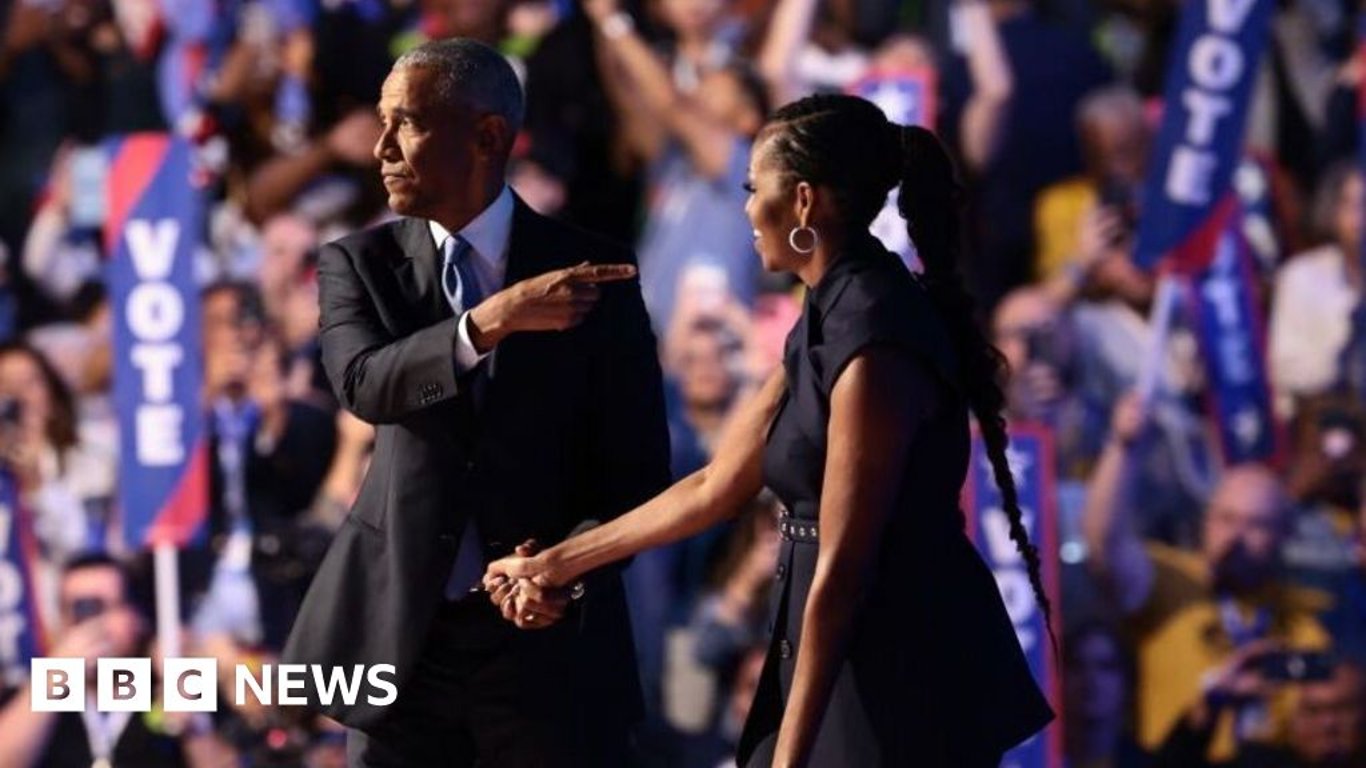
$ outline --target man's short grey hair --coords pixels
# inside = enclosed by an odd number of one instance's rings
[[[394,71],[412,66],[428,69],[436,73],[438,94],[442,101],[452,106],[464,107],[498,115],[505,119],[514,133],[521,129],[524,115],[523,91],[512,66],[498,51],[474,40],[463,38],[452,38],[423,43],[400,56],[393,66]]]
[[[1121,85],[1103,87],[1090,92],[1084,96],[1077,107],[1076,119],[1079,129],[1084,130],[1104,120],[1117,117],[1124,119],[1141,122],[1144,118],[1144,104],[1141,96],[1134,89]]]

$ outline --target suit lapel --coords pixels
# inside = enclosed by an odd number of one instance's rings
[[[404,218],[398,229],[397,236],[403,257],[394,266],[396,280],[405,300],[420,319],[420,325],[424,326],[440,318],[452,316],[452,312],[440,288],[438,273],[438,257],[428,222],[418,218]]]
[[[543,245],[539,216],[514,194],[514,210],[508,248],[508,261],[504,284],[505,288],[549,269],[545,256],[546,250]]]
[[[507,262],[503,286],[505,288],[560,266],[552,255],[555,251],[548,246],[541,218],[514,193],[514,209],[508,244]],[[497,409],[488,406],[499,402],[500,379],[506,385],[508,377],[516,377],[532,362],[525,358],[524,339],[515,334],[506,339],[494,349],[485,363],[484,372],[487,377],[484,402],[480,409],[482,414],[496,413]]]

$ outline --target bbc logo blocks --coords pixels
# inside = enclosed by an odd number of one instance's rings
[[[96,710],[103,712],[145,712],[151,710],[154,683],[150,658],[101,658],[97,660],[95,680]],[[61,658],[49,657],[32,659],[31,710],[41,712],[81,712],[88,708],[86,681],[86,660],[79,658]],[[211,658],[169,658],[164,661],[161,703],[163,710],[169,712],[216,712],[218,662]]]

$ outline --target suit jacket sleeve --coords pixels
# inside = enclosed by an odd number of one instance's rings
[[[604,286],[600,327],[603,337],[591,366],[592,390],[594,394],[593,441],[599,493],[598,508],[604,522],[632,509],[665,489],[670,483],[669,445],[657,344],[645,309],[638,280]],[[624,250],[616,261],[635,264],[634,254]]]
[[[454,356],[458,320],[448,318],[403,337],[394,337],[383,327],[372,297],[355,268],[351,254],[336,244],[323,245],[319,253],[320,339],[324,367],[342,406],[371,424],[392,423],[461,392],[456,379]]]

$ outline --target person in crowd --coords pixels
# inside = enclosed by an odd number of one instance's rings
[[[41,611],[47,616],[55,615],[61,566],[68,558],[92,545],[92,531],[82,490],[86,487],[77,473],[84,462],[91,460],[79,438],[76,407],[71,391],[48,360],[40,352],[21,340],[0,345],[0,460],[19,484],[21,502],[30,512],[40,552],[35,576]]]
[[[327,410],[335,409],[335,402],[322,370],[317,340],[318,322],[318,297],[314,256],[318,242],[318,233],[312,222],[296,214],[282,214],[271,219],[263,228],[261,235],[259,281],[263,311],[268,324],[275,329],[287,357],[285,368],[286,392],[291,399],[307,401]]]
[[[204,714],[158,712],[159,720],[150,713],[96,712],[97,687],[95,669],[97,658],[136,657],[148,655],[146,623],[130,600],[129,576],[123,565],[106,554],[92,553],[73,557],[64,567],[60,585],[60,621],[53,636],[49,656],[84,659],[87,703],[83,712],[42,712],[31,707],[28,686],[8,692],[0,706],[0,766],[7,768],[86,768],[90,766],[128,765],[143,768],[211,768],[236,763],[237,755],[214,734],[212,721]],[[153,701],[161,700],[159,691],[153,693]],[[36,679],[27,685],[42,684]]]
[[[92,225],[98,225],[72,206],[80,201],[73,201],[73,164],[81,153],[99,152],[99,148],[68,145],[61,148],[54,157],[48,181],[47,191],[32,218],[19,260],[16,265],[55,307],[65,307],[84,283],[98,278],[103,253]],[[79,188],[79,193],[89,198],[90,188]]]
[[[332,413],[286,396],[282,349],[266,325],[259,294],[251,284],[219,283],[206,287],[201,297],[206,375],[204,385],[208,422],[210,462],[210,535],[207,549],[189,549],[182,559],[187,595],[202,596],[192,621],[198,633],[225,633],[246,644],[261,644],[277,650],[282,646],[308,582],[309,564],[320,556],[322,547],[302,525],[335,451],[336,437]]]
[[[337,449],[312,507],[310,518],[331,531],[339,529],[357,497],[372,459],[375,430],[373,425],[363,421],[344,409],[337,409],[336,416]]]
[[[1045,280],[1067,272],[1079,284],[1099,260],[1112,256],[1128,257],[1116,248],[1131,242],[1135,233],[1152,136],[1142,100],[1131,88],[1117,85],[1104,87],[1086,95],[1077,106],[1076,124],[1083,157],[1083,174],[1045,187],[1037,199],[1034,216],[1036,236],[1035,273]]]
[[[642,287],[655,330],[661,335],[670,327],[681,277],[690,265],[709,264],[719,267],[723,279],[718,291],[736,296],[747,306],[752,303],[757,274],[752,229],[743,214],[745,165],[751,140],[767,111],[766,86],[750,69],[739,63],[700,69],[698,86],[688,92],[679,87],[663,61],[634,29],[634,23],[615,0],[591,0],[584,7],[594,22],[602,48],[601,75],[632,150],[650,166],[647,218],[639,246]]]
[[[682,741],[682,764],[713,768],[720,757],[734,752],[746,713],[735,709],[737,689],[748,690],[750,699],[762,664],[765,635],[765,618],[781,539],[778,530],[777,501],[771,494],[761,494],[737,519],[725,542],[709,586],[699,597],[682,633],[690,642],[673,646],[682,658],[671,658],[670,667],[679,667],[706,681],[687,698],[676,693],[670,697],[670,713],[675,721],[682,720],[690,737]]]
[[[1338,595],[1345,587],[1344,582],[1356,569],[1355,541],[1357,515],[1361,505],[1359,494],[1361,481],[1366,471],[1366,412],[1354,397],[1332,393],[1303,401],[1291,425],[1289,458],[1285,472],[1287,490],[1298,506],[1282,551],[1288,581]]]
[[[1322,648],[1328,644],[1328,635],[1315,615],[1325,607],[1323,597],[1285,586],[1280,580],[1280,551],[1288,529],[1290,503],[1280,479],[1267,467],[1249,463],[1226,468],[1206,506],[1199,550],[1187,551],[1144,539],[1136,533],[1135,449],[1144,436],[1146,417],[1141,400],[1130,397],[1117,408],[1111,432],[1088,489],[1083,523],[1090,568],[1111,597],[1111,605],[1136,640],[1136,733],[1143,748],[1155,749],[1199,696],[1202,676],[1223,664],[1242,647],[1261,640],[1276,640],[1297,648]],[[1221,760],[1233,753],[1235,741],[1265,737],[1284,712],[1282,707],[1265,712],[1251,710],[1221,725],[1210,755]]]
[[[892,125],[877,106],[856,96],[811,96],[777,110],[759,137],[749,170],[748,211],[766,268],[795,272],[809,290],[803,315],[790,338],[785,371],[775,372],[727,431],[711,464],[632,512],[535,555],[519,554],[491,564],[484,581],[493,602],[510,601],[515,614],[541,590],[571,583],[580,574],[653,546],[678,540],[734,516],[767,483],[784,503],[774,620],[764,674],[738,750],[741,765],[997,765],[1005,751],[1044,726],[1053,715],[1031,677],[991,576],[967,539],[958,505],[969,453],[968,409],[979,416],[1017,544],[1046,617],[1036,553],[1023,527],[1005,454],[1004,395],[996,385],[1001,356],[983,339],[957,276],[956,178],[951,159],[934,135],[923,128]],[[926,267],[922,284],[867,231],[891,189],[901,184],[899,203]],[[934,584],[955,583],[952,597]],[[934,625],[933,634],[910,629]]]
[[[781,540],[778,530],[778,503],[770,494],[762,495],[739,517],[715,573],[713,584],[700,598],[689,626],[696,636],[695,656],[698,663],[713,671],[722,690],[729,691],[745,655],[751,648],[761,645],[764,639],[764,618],[767,613],[767,602]]]
[[[1366,689],[1361,668],[1352,664],[1337,664],[1323,677],[1289,682],[1267,672],[1276,658],[1274,645],[1262,644],[1246,647],[1209,675],[1200,699],[1183,715],[1151,763],[1156,768],[1343,768],[1366,764]],[[1249,743],[1241,745],[1234,756],[1220,761],[1207,757],[1220,712],[1251,702],[1257,703],[1285,689],[1295,699],[1282,744]]]
[[[1145,755],[1134,740],[1128,724],[1133,690],[1133,671],[1118,629],[1098,620],[1088,620],[1073,627],[1064,638],[1064,710],[1066,714],[1064,740],[1067,763],[1072,768],[1139,768],[1147,764]]]
[[[1016,289],[1007,295],[996,308],[993,320],[993,343],[1003,354],[1012,374],[1008,389],[1008,417],[1013,421],[1045,425],[1052,431],[1059,476],[1070,481],[1086,478],[1102,445],[1107,427],[1101,406],[1086,400],[1079,389],[1080,362],[1071,315],[1057,304],[1043,287],[1029,286]]]
[[[1276,273],[1269,316],[1268,368],[1280,415],[1293,414],[1297,399],[1326,392],[1341,382],[1343,373],[1339,364],[1342,351],[1352,334],[1351,317],[1361,295],[1361,268],[1360,249],[1365,186],[1357,162],[1344,160],[1327,170],[1318,185],[1310,211],[1311,234],[1320,245],[1290,257]]]
[[[973,234],[978,241],[969,273],[976,293],[990,309],[1008,290],[1032,278],[1034,245],[1032,212],[1037,194],[1048,185],[1079,171],[1081,164],[1078,138],[1071,121],[1081,97],[1110,81],[1109,68],[1086,39],[1072,30],[1053,25],[1036,13],[1033,0],[989,0],[1011,74],[1012,96],[1003,116],[999,143],[991,159],[973,177],[969,191],[973,199]],[[959,118],[969,101],[973,83],[967,62],[957,57],[945,71],[944,133],[956,147],[963,145]]]
[[[299,282],[309,266],[310,254],[318,247],[318,232],[313,222],[298,214],[285,212],[272,217],[262,225],[260,238],[258,280],[263,310],[268,321],[278,327],[285,327],[290,303]]]

